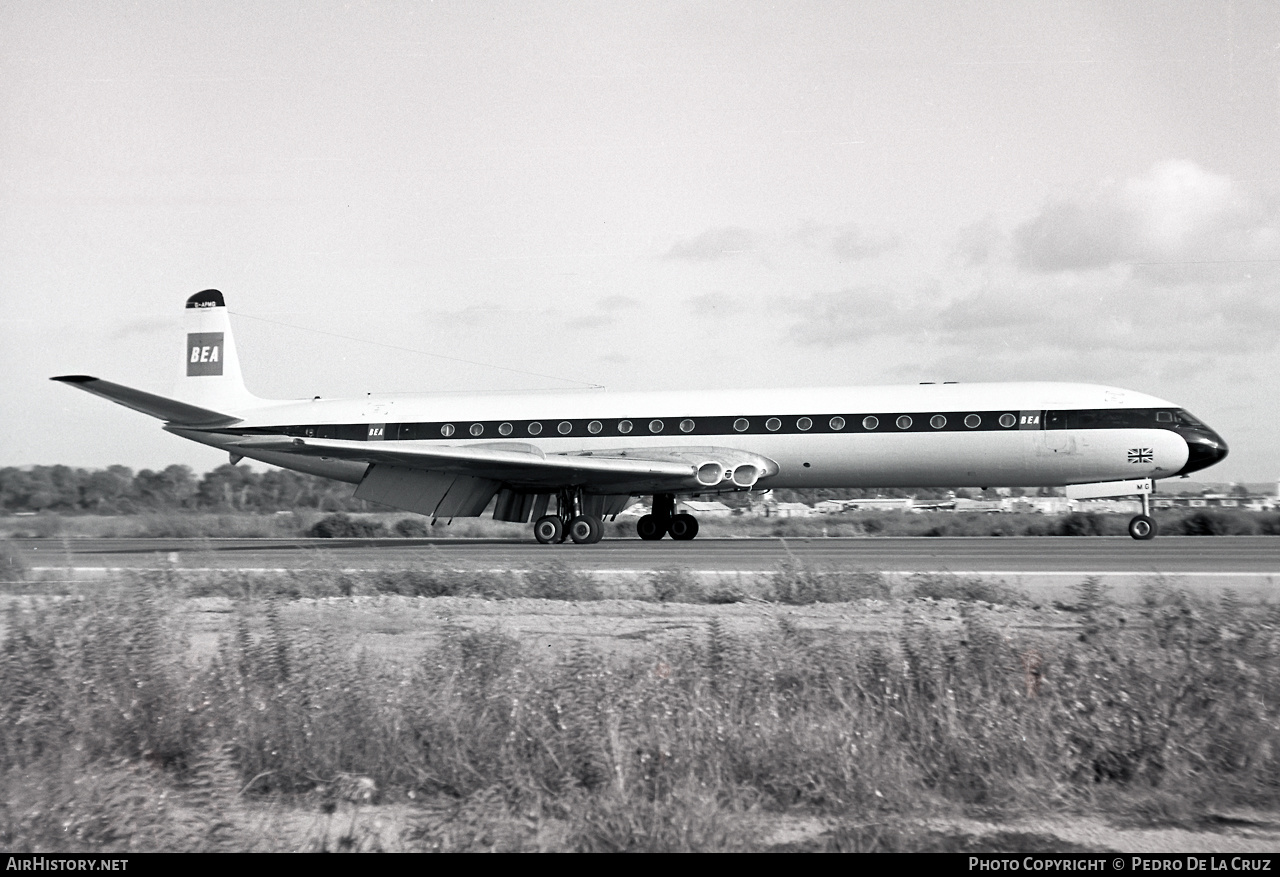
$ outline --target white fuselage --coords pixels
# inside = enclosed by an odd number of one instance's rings
[[[180,435],[222,448],[246,434],[314,428],[320,431],[362,425],[383,430],[375,439],[433,446],[532,445],[549,455],[651,448],[730,448],[761,455],[777,462],[778,473],[760,482],[759,488],[967,486],[1053,486],[1124,479],[1171,477],[1188,463],[1188,444],[1175,430],[1161,428],[1044,429],[1039,417],[1050,410],[1177,409],[1172,403],[1129,390],[1070,383],[997,383],[989,384],[936,384],[840,388],[626,393],[584,392],[550,394],[387,396],[271,404],[238,413],[243,421],[222,432],[172,428]],[[358,483],[367,467],[360,463],[297,458],[285,453],[246,450],[237,453],[277,465]],[[974,413],[981,423],[971,428],[963,424]],[[1000,426],[1001,415],[1013,415],[1013,425]],[[936,428],[929,423],[941,414],[947,423]],[[903,415],[913,420],[905,429],[897,425]],[[732,424],[740,418],[749,423],[742,431]],[[874,429],[863,425],[867,417],[876,417]],[[812,423],[805,429],[796,426],[803,417]],[[839,430],[832,427],[832,418],[844,420]],[[559,434],[560,424],[568,424],[569,434]],[[681,421],[693,421],[686,433]]]

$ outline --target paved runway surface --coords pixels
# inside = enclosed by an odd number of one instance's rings
[[[592,546],[551,546],[503,540],[419,539],[16,539],[31,567],[89,569],[180,567],[230,569],[291,569],[321,564],[359,569],[388,563],[434,562],[502,569],[522,569],[559,559],[576,568],[603,571],[642,571],[675,566],[706,572],[755,572],[771,570],[788,556],[825,566],[894,572],[937,571],[1048,575],[1069,573],[1213,575],[1280,579],[1280,537],[1161,537],[1146,543],[1124,537],[700,539],[691,542],[608,540]]]

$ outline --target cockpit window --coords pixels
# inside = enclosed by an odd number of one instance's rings
[[[1049,430],[1064,429],[1104,429],[1149,428],[1156,427],[1173,430],[1180,426],[1205,429],[1204,424],[1184,410],[1145,408],[1113,408],[1103,409],[1048,410],[1044,416],[1044,427]]]

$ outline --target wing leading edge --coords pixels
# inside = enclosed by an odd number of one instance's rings
[[[750,487],[758,479],[777,472],[777,464],[761,456],[734,449],[712,448],[624,449],[563,454],[548,454],[536,446],[519,443],[479,446],[409,446],[399,443],[271,436],[244,438],[231,446],[248,451],[270,451],[474,477],[500,483],[519,490],[546,491],[570,486],[601,494],[632,494]]]

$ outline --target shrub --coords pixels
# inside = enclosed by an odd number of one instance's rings
[[[9,583],[19,583],[25,581],[28,573],[28,565],[19,548],[15,545],[6,540],[0,540],[0,584]]]
[[[407,538],[427,538],[431,533],[426,519],[419,517],[399,519],[394,526],[393,531],[396,536]]]
[[[385,527],[379,522],[368,522],[355,519],[344,513],[336,513],[327,516],[319,521],[306,531],[306,535],[313,538],[360,538],[383,537],[387,535]]]
[[[706,590],[689,569],[683,568],[655,569],[650,576],[650,584],[658,602],[703,603],[707,602]]]
[[[1258,527],[1252,516],[1225,511],[1201,509],[1187,516],[1177,524],[1177,531],[1184,535],[1195,536],[1249,535],[1258,532]]]
[[[530,597],[557,600],[599,600],[604,598],[596,579],[588,573],[570,568],[562,561],[555,561],[545,565],[529,569],[525,574],[526,595]]]
[[[909,577],[909,590],[916,598],[949,599],[965,602],[983,602],[1015,605],[1025,602],[1027,598],[1024,594],[999,582],[991,582],[981,578],[965,578],[951,574],[919,573]]]
[[[847,602],[858,599],[887,599],[890,594],[888,583],[879,572],[822,569],[793,558],[787,558],[780,563],[771,581],[773,599],[778,602],[790,604],[805,604],[821,602]]]
[[[1084,513],[1074,512],[1062,518],[1058,525],[1058,534],[1064,536],[1095,536],[1104,534],[1102,520],[1099,515],[1092,513]]]
[[[420,597],[477,596],[492,599],[508,599],[524,596],[524,585],[517,573],[444,568],[398,569],[379,570],[373,574],[370,582],[374,592]]]

